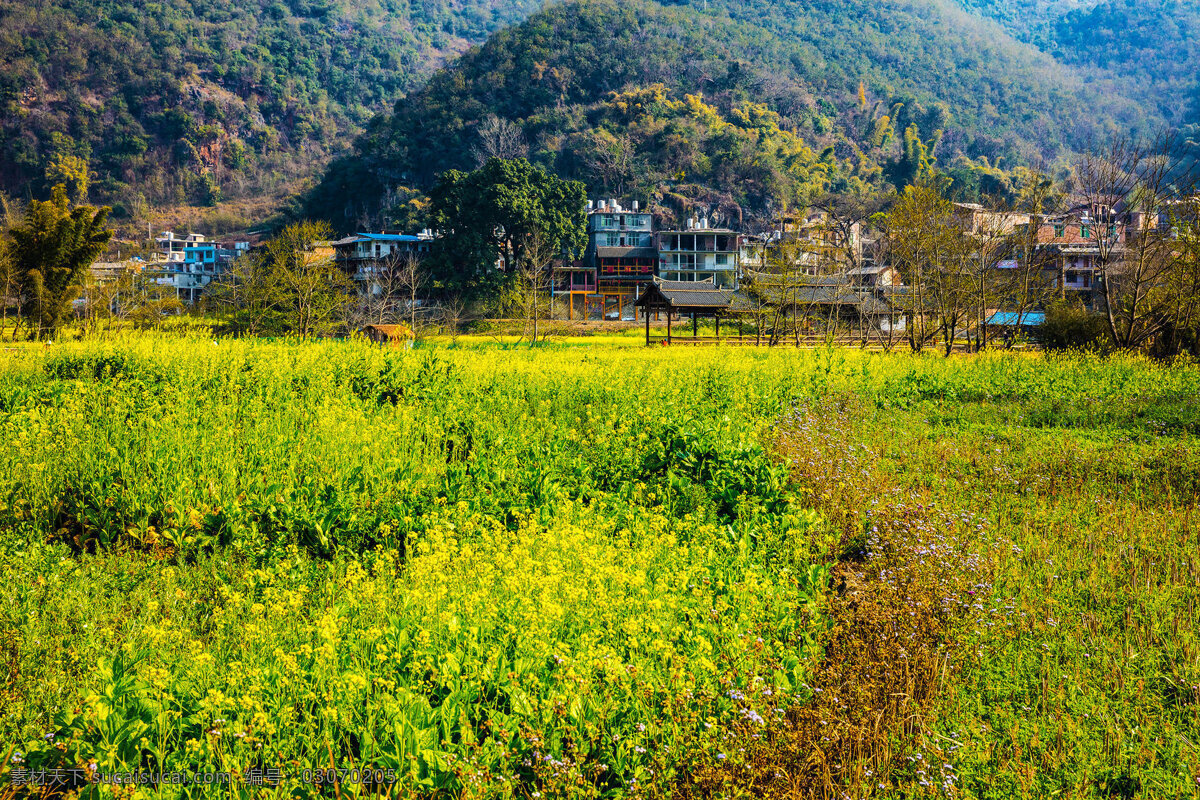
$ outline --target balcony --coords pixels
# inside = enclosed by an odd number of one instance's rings
[[[1094,283],[1094,277],[1090,271],[1084,272],[1069,270],[1065,272],[1062,285],[1064,289],[1082,291],[1086,291],[1091,289]]]

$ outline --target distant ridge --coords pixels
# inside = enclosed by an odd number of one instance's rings
[[[1075,71],[951,4],[927,0],[772,2],[765,0],[701,4],[665,5],[645,0],[581,0],[553,6],[496,35],[435,75],[390,115],[374,120],[350,154],[335,161],[301,207],[303,214],[328,218],[343,230],[371,220],[403,218],[403,199],[428,187],[438,172],[476,164],[481,127],[491,116],[513,125],[533,160],[588,181],[595,191],[622,188],[581,168],[577,155],[599,148],[631,150],[642,171],[678,175],[680,184],[699,180],[717,203],[722,198],[742,205],[766,202],[741,191],[752,170],[714,168],[713,159],[738,160],[712,144],[733,125],[749,132],[759,123],[738,123],[751,103],[762,107],[761,136],[746,134],[740,147],[763,150],[756,157],[770,171],[803,161],[811,191],[866,184],[877,187],[917,166],[897,164],[919,147],[929,147],[944,166],[963,158],[988,166],[1062,157],[1092,138],[1160,123],[1122,94],[1096,90]],[[647,91],[659,85],[664,96],[636,115],[613,107],[612,94]],[[685,115],[663,104],[684,102],[690,93],[714,109],[719,118],[705,121],[702,109]],[[680,165],[671,148],[693,153],[700,164]],[[826,162],[825,178],[812,177],[815,160]],[[910,124],[920,141],[905,141]]]

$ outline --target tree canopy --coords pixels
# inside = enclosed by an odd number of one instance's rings
[[[531,247],[569,253],[580,250],[585,242],[586,214],[586,193],[583,183],[561,179],[524,159],[491,158],[479,169],[468,173],[452,169],[440,176],[431,193],[431,220],[440,236],[435,254],[437,279],[444,289],[470,296],[485,293],[516,273]],[[501,259],[505,269],[502,274],[495,267]]]
[[[1114,129],[1136,128],[1154,120],[1121,92],[1087,84],[1076,73],[986,24],[933,3],[922,13],[904,1],[784,4],[755,0],[717,5],[708,14],[691,4],[666,6],[645,0],[578,0],[550,7],[471,50],[370,126],[350,153],[332,163],[321,182],[303,200],[301,216],[329,218],[340,231],[405,218],[394,199],[429,190],[442,171],[478,167],[477,156],[500,144],[527,152],[530,161],[586,182],[589,190],[646,196],[660,189],[681,201],[759,212],[770,202],[833,191],[870,192],[919,180],[934,162],[1013,167],[1024,161],[1055,161]],[[963,177],[976,178],[973,166],[963,166]]]
[[[149,4],[132,0],[14,0],[0,4],[0,183],[0,191],[30,190],[42,198],[65,176],[47,172],[45,164],[85,166],[95,173],[92,195],[113,205],[117,217],[139,205],[204,204],[280,190],[280,185],[305,177],[405,92],[414,90],[446,58],[535,9],[534,0],[427,0],[416,6],[400,0],[255,0],[162,0]]]
[[[24,317],[29,321],[31,338],[46,339],[54,337],[79,293],[85,271],[104,253],[113,232],[105,226],[110,208],[81,205],[71,207],[65,187],[55,186],[50,201],[32,201],[18,223],[9,229],[4,244],[9,264],[15,275]]]

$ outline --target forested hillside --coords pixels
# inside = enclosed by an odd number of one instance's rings
[[[1134,86],[1158,113],[1174,124],[1200,123],[1200,77],[1196,68],[1200,60],[1200,5],[1191,0],[1161,0],[1152,3],[1139,0],[959,0],[965,8],[999,21],[1014,37],[1033,44],[1063,63],[1083,68],[1090,80],[1119,87],[1117,91]]]
[[[570,3],[509,29],[542,6],[541,0],[254,0],[248,5],[225,0],[0,0],[0,191],[45,197],[54,182],[115,207],[115,220],[145,219],[147,210],[254,198],[260,214],[334,165],[301,205],[346,227],[355,221],[411,218],[415,199],[442,168],[472,166],[487,146],[511,147],[606,192],[655,186],[739,206],[760,206],[820,190],[866,191],[937,165],[955,172],[968,193],[1007,183],[1012,165],[1059,158],[1092,137],[1196,120],[1197,10],[1183,0],[1141,5],[1129,0],[693,0]],[[454,64],[450,59],[494,33],[493,40]]]
[[[130,0],[0,0],[0,190],[45,194],[52,180],[78,184],[92,171],[91,197],[116,204],[118,217],[146,204],[215,203],[223,196],[283,190],[298,177],[310,177],[334,151],[345,145],[371,116],[414,87],[447,58],[536,7],[537,0],[326,0],[161,0],[147,4]]]
[[[528,153],[534,160],[586,181],[594,191],[677,193],[744,210],[801,200],[824,191],[867,192],[886,183],[904,184],[937,161],[970,185],[1009,180],[996,166],[1053,159],[1097,136],[1154,124],[1133,102],[1118,94],[1095,91],[1072,71],[953,6],[916,0],[780,3],[752,0],[701,7],[585,0],[552,7],[472,50],[397,107],[393,115],[375,120],[349,156],[336,160],[302,209],[305,214],[330,218],[340,228],[373,223],[396,224],[410,217],[413,199],[442,169],[470,167],[486,153]]]

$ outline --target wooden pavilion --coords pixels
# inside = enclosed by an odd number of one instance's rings
[[[673,336],[671,323],[674,316],[690,316],[692,320],[692,342],[700,342],[698,335],[698,318],[713,318],[716,325],[716,338],[720,338],[720,323],[722,316],[729,317],[737,313],[736,294],[732,291],[716,287],[714,280],[698,281],[668,281],[657,279],[647,285],[641,296],[633,305],[642,310],[646,326],[646,345],[650,344],[650,314],[657,312],[666,312],[667,326],[666,343],[689,340]]]

